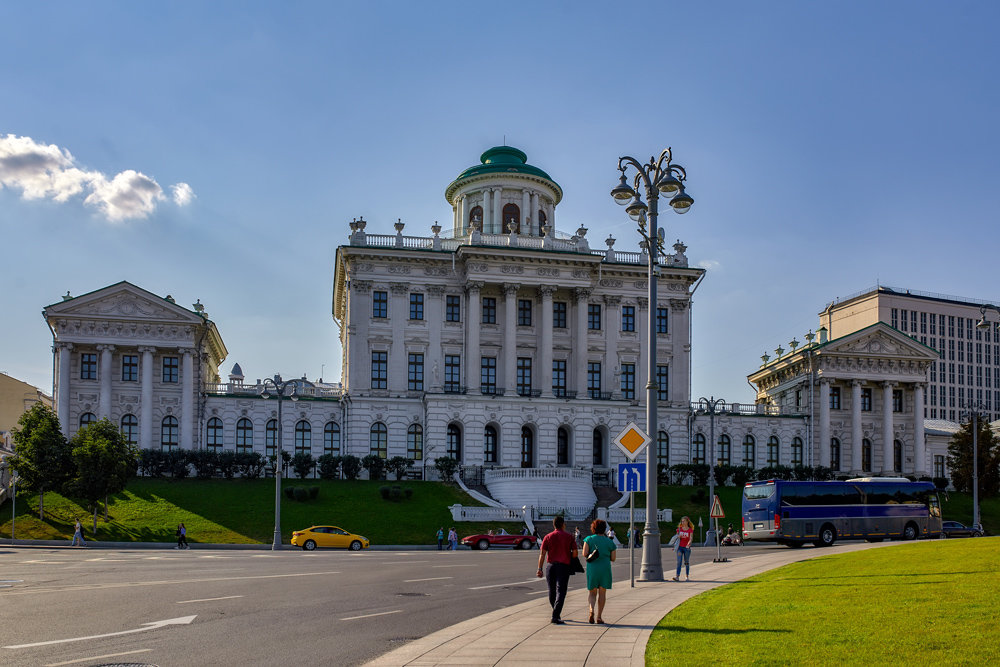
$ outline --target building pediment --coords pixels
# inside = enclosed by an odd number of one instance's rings
[[[121,282],[78,297],[70,298],[45,308],[45,314],[48,319],[57,318],[146,321],[164,323],[201,325],[205,323],[204,319],[196,313],[177,305],[166,298],[160,297],[127,282]]]
[[[864,357],[901,360],[925,360],[932,361],[938,359],[938,354],[932,349],[880,322],[861,330],[834,340],[820,347],[819,356],[841,356]]]

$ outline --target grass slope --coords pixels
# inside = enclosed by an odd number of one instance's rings
[[[1000,565],[996,556],[1000,545],[1000,538],[933,540],[845,554],[824,556],[779,568],[702,594],[683,603],[660,621],[647,644],[646,664],[706,664],[724,661],[758,665],[899,664],[995,664],[1000,655],[996,638],[1000,620],[1000,603],[995,592],[1000,588]]]

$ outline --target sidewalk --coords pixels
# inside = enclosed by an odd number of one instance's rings
[[[823,549],[777,549],[771,553],[742,557],[726,563],[702,563],[691,567],[692,582],[637,582],[633,589],[626,582],[618,583],[608,592],[604,618],[606,625],[589,625],[587,591],[580,588],[584,577],[573,576],[562,616],[567,625],[559,626],[550,624],[551,610],[546,597],[485,614],[439,631],[409,643],[367,664],[379,667],[410,665],[500,665],[541,664],[575,666],[644,665],[646,645],[652,631],[663,616],[682,602],[700,593],[789,563],[821,556],[895,544],[890,542],[880,544],[854,543]],[[666,578],[672,577],[672,551],[663,551]]]

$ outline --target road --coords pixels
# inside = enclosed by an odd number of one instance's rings
[[[285,664],[303,662],[350,665],[360,664],[411,640],[488,611],[534,599],[545,599],[545,582],[534,577],[539,551],[373,551],[361,552],[288,550],[276,552],[193,549],[182,551],[12,548],[0,546],[0,604],[3,610],[0,664],[31,665],[91,665],[112,662],[146,663],[164,666]],[[629,584],[628,552],[621,549],[615,569],[616,586]],[[727,548],[725,555],[732,558],[778,547]],[[716,549],[694,549],[693,562],[711,561]],[[663,563],[671,570],[673,553],[666,550]],[[573,577],[570,589],[583,585],[582,577]]]

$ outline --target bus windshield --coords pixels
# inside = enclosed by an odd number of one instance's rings
[[[775,487],[773,483],[770,483],[762,485],[747,485],[744,489],[744,497],[749,500],[757,500],[769,498],[774,494]]]

